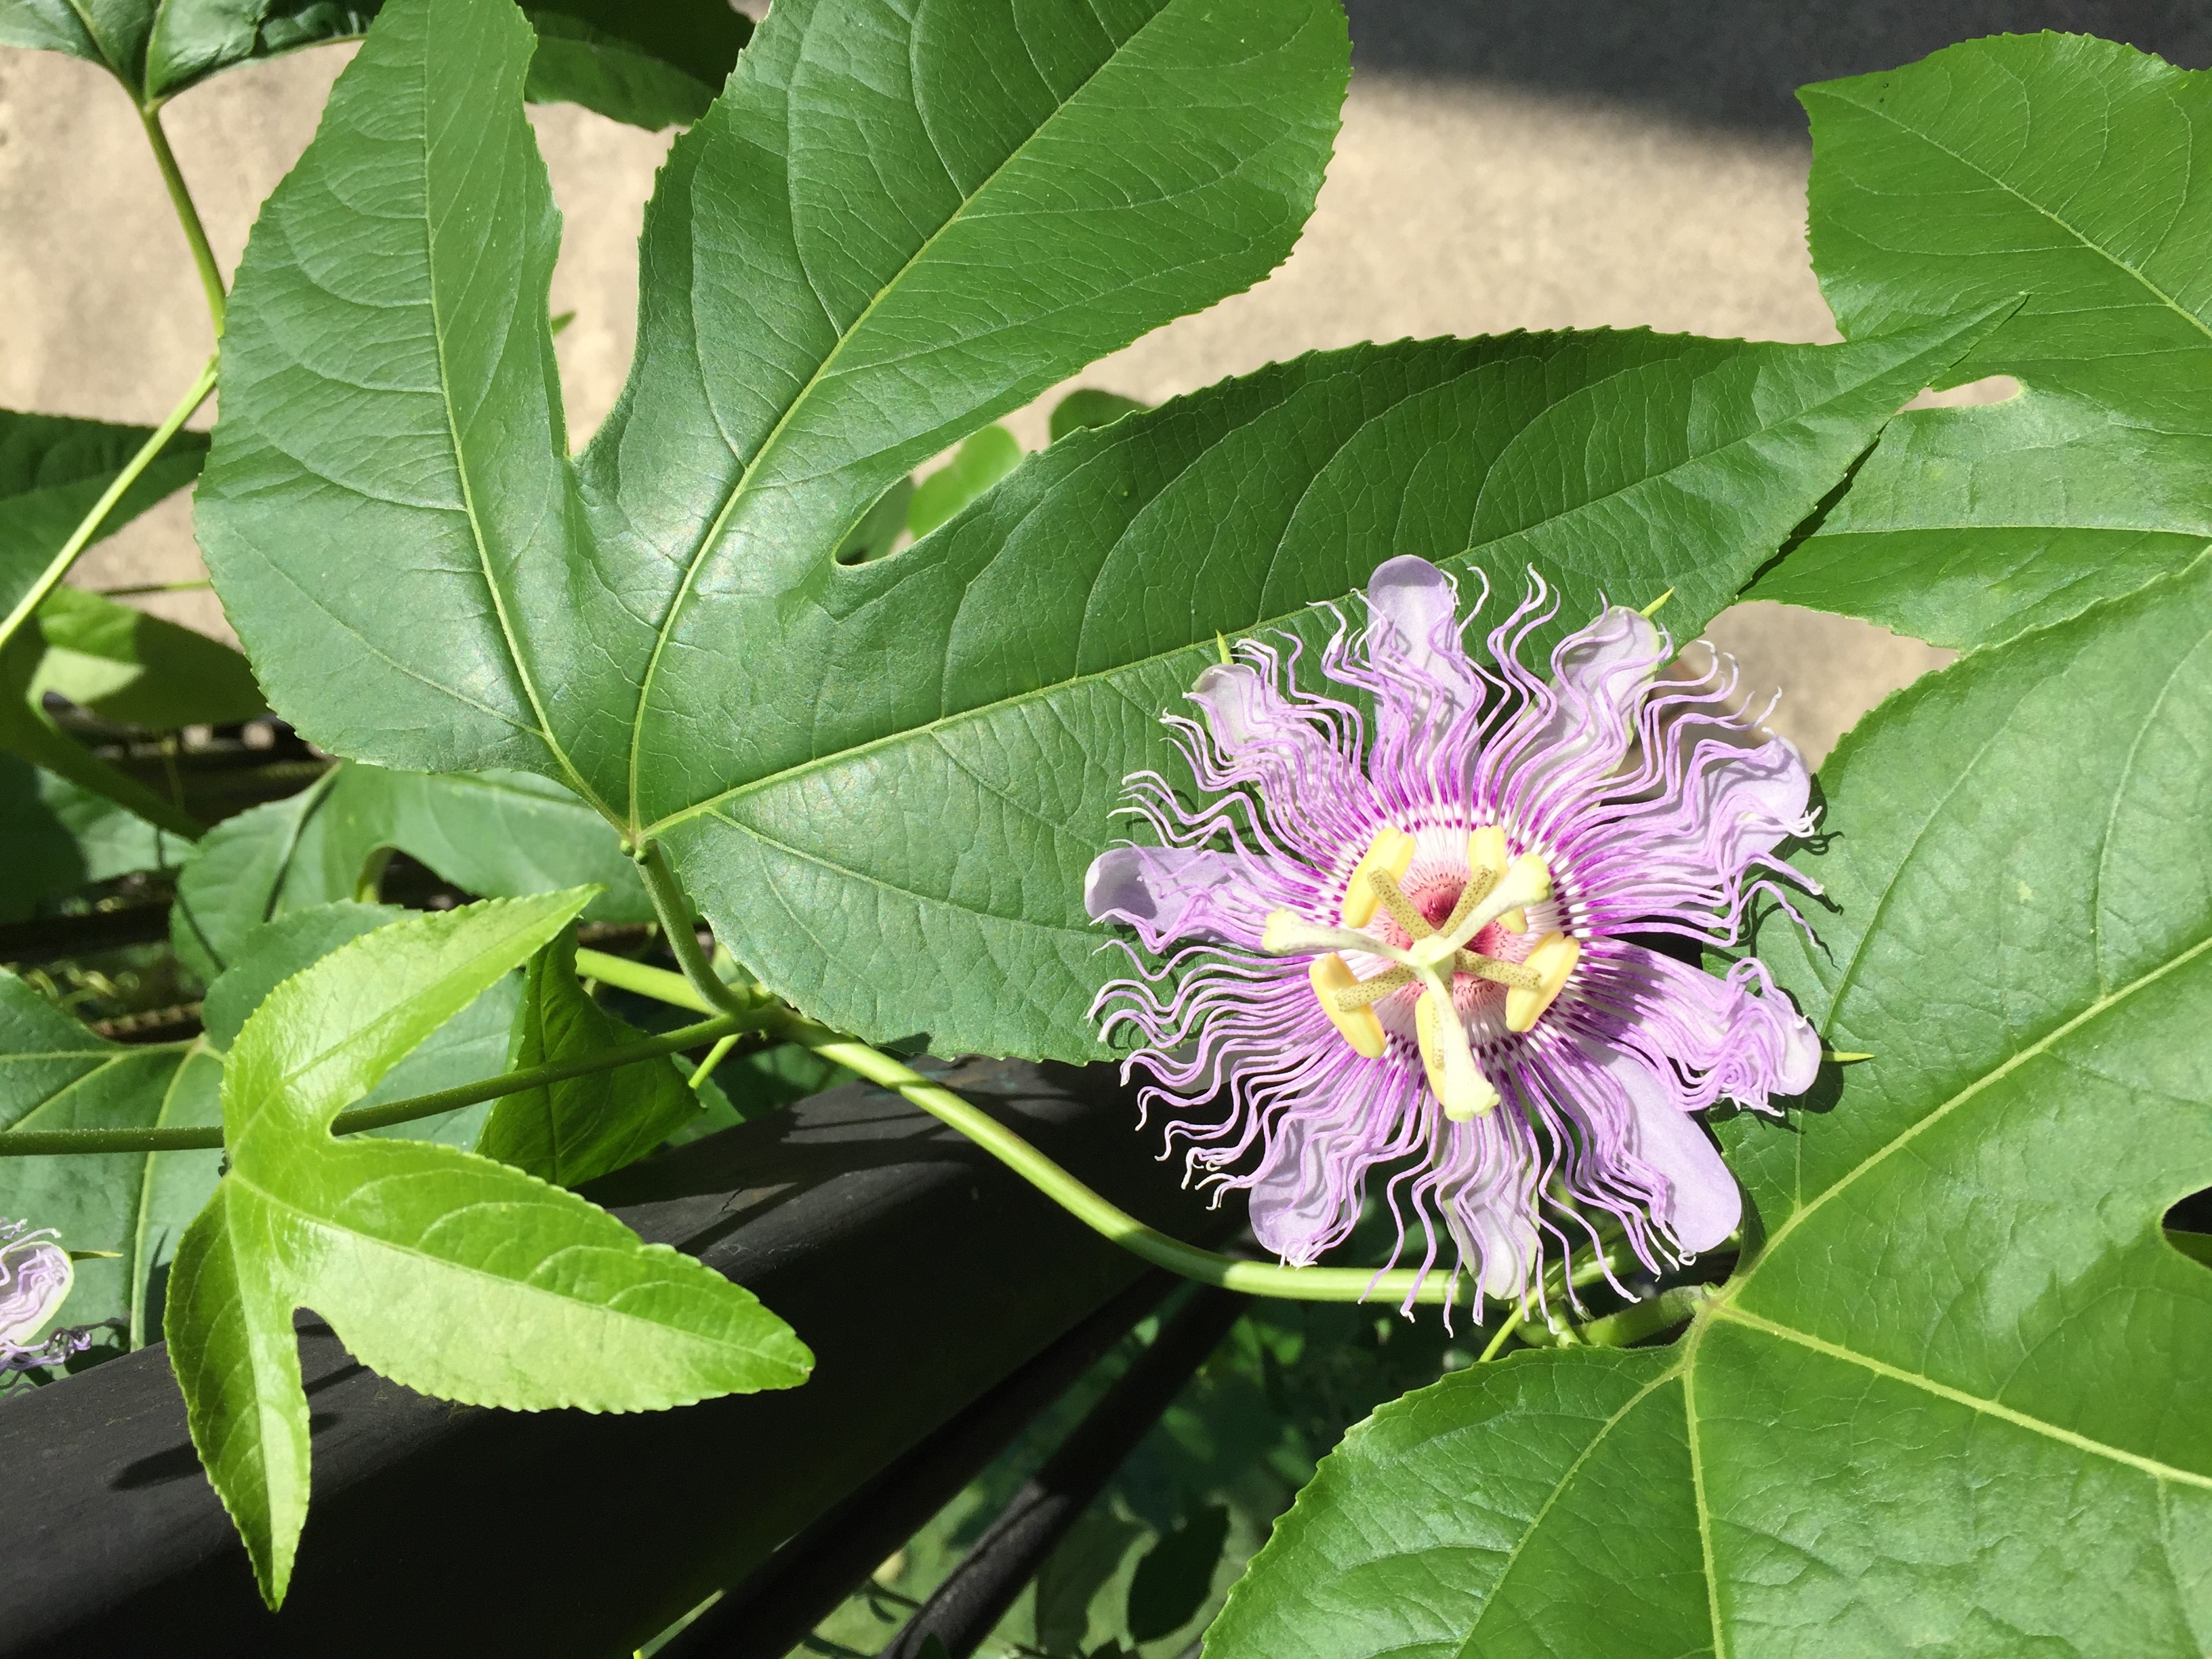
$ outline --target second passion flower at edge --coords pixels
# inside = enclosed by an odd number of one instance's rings
[[[1091,866],[1085,896],[1092,918],[1128,925],[1162,965],[1107,986],[1096,1009],[1106,1029],[1135,1028],[1145,1105],[1167,1107],[1192,1170],[1220,1188],[1248,1190],[1255,1233],[1288,1264],[1309,1265],[1351,1234],[1371,1173],[1382,1170],[1403,1254],[1411,1211],[1432,1267],[1444,1237],[1486,1295],[1522,1295],[1551,1247],[1563,1255],[1598,1242],[1592,1215],[1616,1218],[1638,1257],[1654,1270],[1723,1242],[1741,1220],[1741,1191],[1692,1114],[1725,1098],[1756,1110],[1810,1085],[1820,1060],[1818,1037],[1753,958],[1716,977],[1649,947],[1655,933],[1720,946],[1736,939],[1749,896],[1789,871],[1772,856],[1784,838],[1810,833],[1809,776],[1796,749],[1740,712],[1721,659],[1701,679],[1662,679],[1673,647],[1640,612],[1610,606],[1554,650],[1548,679],[1521,663],[1522,647],[1554,613],[1540,580],[1489,638],[1486,664],[1466,649],[1451,577],[1421,558],[1402,556],[1382,563],[1368,583],[1364,627],[1342,618],[1321,663],[1330,681],[1370,695],[1373,732],[1350,703],[1292,687],[1297,647],[1247,640],[1189,694],[1204,721],[1166,720],[1206,799],[1188,805],[1158,773],[1132,775],[1129,807],[1161,844],[1112,848]]]

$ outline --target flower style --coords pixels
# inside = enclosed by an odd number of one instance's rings
[[[90,1346],[96,1326],[57,1330],[43,1342],[29,1341],[64,1302],[73,1283],[75,1267],[52,1230],[31,1230],[27,1222],[0,1220],[0,1375],[58,1364]]]
[[[1401,556],[1380,566],[1367,586],[1365,629],[1342,621],[1322,659],[1328,678],[1372,696],[1373,742],[1352,706],[1288,688],[1297,652],[1248,640],[1189,694],[1206,722],[1167,719],[1206,801],[1188,807],[1157,773],[1132,775],[1129,806],[1162,844],[1110,848],[1090,867],[1085,897],[1091,917],[1127,924],[1163,965],[1108,986],[1093,1012],[1138,1032],[1146,1103],[1170,1107],[1192,1172],[1222,1188],[1247,1188],[1257,1237],[1289,1264],[1309,1265],[1352,1231],[1370,1172],[1384,1166],[1402,1253],[1409,1200],[1436,1263],[1439,1215],[1465,1268],[1492,1297],[1524,1294],[1550,1236],[1560,1254],[1598,1239],[1592,1217],[1614,1217],[1638,1258],[1653,1269],[1721,1243],[1739,1224],[1741,1194],[1692,1114],[1726,1097],[1753,1109],[1810,1085],[1820,1057],[1815,1034],[1753,958],[1717,978],[1654,948],[1664,937],[1717,945],[1735,939],[1749,896],[1788,871],[1771,856],[1784,837],[1810,832],[1808,774],[1794,748],[1735,710],[1732,668],[1691,682],[1659,678],[1673,647],[1643,614],[1613,606],[1557,647],[1549,682],[1521,665],[1519,648],[1553,614],[1541,582],[1489,639],[1490,665],[1466,651],[1450,579],[1423,559]],[[1218,1097],[1229,1109],[1218,1123],[1194,1115]]]

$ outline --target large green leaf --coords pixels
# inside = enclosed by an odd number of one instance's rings
[[[1164,759],[1158,722],[1215,655],[1218,633],[1279,628],[1315,642],[1334,623],[1313,601],[1343,599],[1390,552],[1417,552],[1517,594],[1534,565],[1560,586],[1563,615],[1587,617],[1605,594],[1641,605],[1674,587],[1668,616],[1685,634],[1702,625],[1820,497],[1911,388],[1961,349],[1978,324],[1836,349],[1598,333],[1365,347],[1299,360],[1054,444],[908,553],[839,571],[842,616],[795,618],[789,638],[811,648],[806,674],[772,693],[788,721],[806,709],[810,748],[659,824],[718,933],[755,973],[821,1018],[880,1040],[929,1033],[938,1048],[1093,1057],[1085,1015],[1102,979],[1116,970],[1080,904],[1085,867],[1124,827],[1113,817],[1124,775]]]
[[[376,0],[0,0],[0,44],[61,52],[108,69],[142,104],[156,104],[215,73],[243,62],[362,33],[376,9]]]
[[[507,897],[592,884],[605,889],[586,913],[593,920],[642,921],[652,914],[636,871],[606,822],[562,787],[532,774],[498,773],[433,776],[349,763],[294,797],[247,810],[210,832],[181,876],[172,923],[172,940],[186,967],[210,981],[229,964],[246,931],[288,910],[356,898],[374,890],[384,851],[404,851],[467,893]]]
[[[2001,404],[1911,412],[1897,420],[1816,533],[1753,589],[1757,596],[1856,614],[1948,646],[1971,646],[2063,617],[2184,567],[2212,538],[2212,199],[2195,182],[2212,149],[2212,79],[2110,41],[2047,34],[1973,40],[1905,69],[1808,88],[1802,95],[1812,118],[1811,246],[1816,269],[1842,328],[1853,337],[2021,294],[2019,312],[1951,374],[1955,381],[2006,373],[2026,389]]]
[[[1828,889],[1818,949],[1777,919],[1760,947],[1833,1047],[1873,1054],[1785,1126],[1740,1117],[1723,1133],[1757,1211],[1750,1264],[1671,1349],[1539,1354],[1454,1377],[1382,1410],[1328,1462],[1208,1639],[1210,1655],[2160,1655],[2203,1652],[2212,1623],[2212,1420],[2198,1407],[2212,1352],[2212,1277],[2166,1242],[2162,1212],[2212,1176],[2212,853],[2201,830],[2212,800],[2212,564],[1978,654],[1893,699],[1846,739],[1826,772],[1830,836],[1807,866]]]
[[[701,1114],[700,1102],[685,1083],[680,1056],[595,1073],[506,1096],[496,1103],[475,1146],[477,1152],[559,1186],[573,1188],[641,1158]],[[534,957],[528,971],[512,1053],[513,1069],[577,1059],[638,1039],[638,1030],[598,1006],[579,985],[574,970],[575,939],[572,929]]]
[[[544,300],[559,237],[548,189],[519,100],[531,40],[501,0],[428,0],[389,7],[335,91],[318,138],[264,211],[242,266],[224,346],[224,415],[199,524],[228,608],[282,708],[328,748],[384,763],[444,770],[516,765],[562,778],[633,831],[781,756],[804,758],[806,721],[790,726],[791,684],[806,653],[783,642],[783,617],[847,607],[833,551],[878,496],[917,464],[1100,354],[1262,276],[1287,252],[1318,186],[1346,72],[1344,21],[1333,0],[1121,0],[1114,5],[963,0],[908,17],[857,0],[784,0],[762,29],[711,114],[677,144],[647,217],[639,353],[624,398],[580,466],[568,466]],[[368,356],[380,368],[368,388],[351,366]]]
[[[1987,329],[1989,317],[1833,349],[1594,334],[1361,348],[1276,368],[1055,444],[902,556],[840,564],[846,533],[917,460],[1134,331],[1262,273],[1289,244],[1320,174],[1343,76],[1341,17],[1317,0],[1217,9],[1197,0],[1133,0],[1101,30],[1087,8],[969,0],[907,23],[832,0],[779,5],[712,113],[677,146],[647,219],[640,350],[629,392],[572,478],[564,459],[541,301],[555,242],[543,175],[508,88],[525,46],[483,0],[391,9],[335,96],[324,131],[265,212],[240,279],[226,347],[224,416],[200,499],[202,528],[228,604],[281,708],[327,748],[401,764],[526,766],[564,779],[635,837],[665,838],[719,936],[769,984],[828,1021],[881,1041],[927,1034],[940,1049],[1091,1056],[1085,1013],[1108,963],[1079,908],[1082,871],[1110,837],[1121,776],[1159,758],[1158,726],[1225,631],[1325,625],[1313,603],[1343,599],[1390,552],[1420,551],[1520,584],[1532,562],[1564,581],[1571,611],[1608,590],[1642,602],[1674,586],[1674,625],[1698,627],[1830,489],[1893,411]],[[405,318],[418,345],[366,395],[343,368]],[[979,52],[1034,67],[979,82]],[[368,566],[346,553],[361,542],[411,551]],[[470,236],[440,235],[465,204]],[[380,211],[353,205],[374,178]]]
[[[646,1245],[603,1211],[520,1172],[457,1149],[410,1141],[331,1139],[328,1127],[419,1042],[559,933],[583,907],[585,893],[482,903],[398,923],[350,942],[273,992],[240,1031],[224,1070],[222,1100],[229,1171],[181,1244],[170,1279],[165,1331],[203,1462],[246,1542],[265,1599],[281,1603],[305,1513],[308,1486],[308,1403],[301,1386],[291,1310],[312,1306],[362,1361],[392,1380],[456,1401],[525,1408],[649,1409],[803,1381],[811,1361],[802,1345],[748,1292],[666,1247]]]
[[[406,913],[391,908],[344,904],[290,913],[246,936],[239,965],[214,981],[207,1000],[205,1038],[157,1047],[118,1045],[95,1036],[12,975],[0,975],[0,1129],[50,1130],[211,1127],[220,1122],[217,1091],[223,1053],[269,990],[347,940]],[[115,1252],[115,1259],[82,1262],[61,1321],[70,1324],[117,1319],[134,1348],[160,1334],[162,1284],[183,1231],[216,1188],[220,1153],[191,1152],[0,1158],[0,1214],[58,1228],[71,1249]],[[362,1103],[374,1104],[477,1082],[504,1072],[521,986],[512,973],[491,986],[391,1069]],[[475,1142],[489,1106],[481,1104],[373,1133],[466,1146]]]
[[[139,817],[118,804],[9,755],[0,752],[0,845],[8,848],[9,878],[0,894],[0,921],[19,921],[34,914],[40,902],[127,873],[173,867],[190,854],[192,843]]]

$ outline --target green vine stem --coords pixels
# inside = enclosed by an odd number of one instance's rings
[[[580,978],[592,979],[667,1005],[710,1014],[720,1012],[682,975],[588,948],[579,948],[575,957],[575,970]]]
[[[743,1012],[757,1006],[755,1000],[747,997],[720,979],[698,945],[695,912],[659,842],[648,843],[637,861],[655,914],[685,980],[709,1006],[733,1012]]]
[[[166,135],[156,105],[139,107],[140,119],[193,257],[203,285],[216,337],[220,339],[224,331],[227,297],[223,280],[197,209]]]
[[[74,530],[40,575],[0,623],[0,650],[3,650],[67,574],[82,551],[95,536],[117,503],[211,392],[216,381],[217,362],[212,355],[185,394],[118,474]]]
[[[545,1085],[706,1046],[765,1024],[767,1010],[747,1014],[726,1013],[647,1039],[607,1048],[574,1060],[544,1064],[474,1083],[374,1106],[357,1107],[337,1115],[331,1133],[343,1134],[393,1126]],[[223,1144],[220,1127],[0,1133],[0,1157],[193,1151],[219,1148]]]
[[[896,1058],[794,1013],[774,1008],[760,1010],[758,1028],[769,1036],[798,1043],[902,1096],[978,1145],[1093,1230],[1148,1262],[1201,1283],[1280,1299],[1357,1302],[1372,1298],[1437,1304],[1443,1302],[1455,1274],[1431,1273],[1418,1288],[1413,1271],[1286,1267],[1243,1261],[1185,1243],[1142,1223],[1099,1194],[1016,1133],[954,1092],[930,1081]],[[580,949],[575,960],[578,974],[674,1006],[699,1009],[702,996],[684,976],[596,951]],[[1576,1274],[1578,1286],[1605,1270],[1600,1261]]]
[[[767,1027],[769,1033],[795,1042],[900,1095],[975,1143],[1100,1235],[1153,1265],[1207,1285],[1249,1294],[1297,1300],[1361,1302],[1370,1298],[1435,1304],[1444,1302],[1457,1276],[1455,1270],[1420,1275],[1411,1270],[1295,1267],[1240,1260],[1187,1244],[1144,1224],[1109,1201],[1004,1125],[954,1092],[923,1077],[894,1057],[799,1016],[782,1013]]]

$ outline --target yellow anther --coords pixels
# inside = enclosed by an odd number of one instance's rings
[[[1502,827],[1488,825],[1477,828],[1470,834],[1468,856],[1470,876],[1468,887],[1464,890],[1453,923],[1448,923],[1443,931],[1450,933],[1454,925],[1492,890],[1504,878],[1509,865],[1509,854]],[[1497,918],[1497,925],[1511,933],[1526,933],[1528,926],[1525,911],[1517,908]]]
[[[1316,957],[1310,965],[1310,981],[1324,1013],[1355,1052],[1368,1059],[1380,1058],[1385,1049],[1388,1037],[1370,1001],[1348,1007],[1342,1001],[1343,994],[1356,989],[1360,984],[1344,958],[1334,952]]]
[[[1427,1079],[1449,1121],[1467,1121],[1487,1113],[1499,1103],[1500,1097],[1474,1062],[1463,1026],[1449,1000],[1431,989],[1425,993],[1416,1007],[1416,1037]]]
[[[1394,884],[1403,879],[1413,860],[1416,844],[1413,836],[1395,828],[1387,826],[1378,832],[1352,871],[1343,901],[1340,917],[1343,927],[1355,928],[1364,927],[1372,919],[1380,897],[1370,877],[1377,870],[1388,875]]]
[[[1530,1030],[1559,994],[1579,959],[1580,943],[1571,936],[1557,932],[1547,935],[1534,949],[1523,965],[1535,974],[1539,981],[1535,988],[1509,989],[1506,1007],[1506,1022],[1509,1030],[1519,1034]]]

